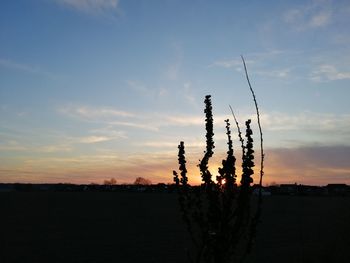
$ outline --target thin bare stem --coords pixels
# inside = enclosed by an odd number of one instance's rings
[[[257,102],[255,93],[251,85],[245,61],[243,56],[241,55],[242,60],[244,67],[246,77],[250,90],[252,94],[255,105],[257,116],[258,124],[260,135],[260,143],[261,157],[260,170],[260,174],[259,187],[260,185],[259,194],[259,201],[261,201],[261,197],[262,181],[264,173],[264,156],[263,141],[263,137],[260,119],[260,114]]]
[[[243,140],[242,135],[239,124],[237,120],[233,110],[230,104],[229,106],[232,114],[237,127],[238,132],[238,136],[241,143],[242,153],[242,160],[244,157],[245,153],[244,138]]]
[[[261,157],[260,170],[259,191],[258,204],[255,216],[252,219],[249,238],[248,243],[246,250],[242,259],[242,261],[245,257],[250,251],[252,246],[253,240],[256,234],[256,227],[258,223],[259,219],[261,215],[262,205],[262,182],[264,174],[264,156],[263,141],[263,137],[261,125],[260,120],[260,114],[256,98],[255,93],[251,85],[245,61],[243,56],[241,55],[242,60],[244,67],[246,77],[250,90],[252,94],[255,105],[260,135],[260,143]]]

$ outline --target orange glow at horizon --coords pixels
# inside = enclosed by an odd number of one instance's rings
[[[80,184],[101,183],[106,179],[115,178],[118,183],[133,183],[136,177],[140,176],[148,179],[155,183],[173,183],[173,179],[172,170],[178,170],[176,151],[165,154],[148,154],[126,157],[121,160],[117,157],[109,158],[77,158],[73,159],[63,158],[64,159],[55,158],[39,159],[26,162],[20,165],[14,165],[0,171],[0,182],[7,183],[23,182],[26,183],[76,183]],[[277,151],[268,151],[266,156],[263,183],[262,185],[288,183],[308,184],[317,185],[324,185],[330,183],[343,183],[350,184],[350,167],[346,166],[342,167],[336,167],[324,162],[311,164],[310,157],[295,150],[289,150],[285,153]],[[187,166],[189,183],[193,185],[201,184],[201,177],[198,165],[200,157],[200,153],[187,157]],[[212,180],[215,180],[224,155],[216,155],[209,162],[209,169],[213,176]],[[239,184],[241,175],[241,161],[237,157],[236,166],[237,183]],[[260,167],[257,165],[254,170],[253,183],[258,183],[259,179]],[[259,165],[259,156],[256,156],[255,163]]]

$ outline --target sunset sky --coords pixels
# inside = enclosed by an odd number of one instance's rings
[[[240,56],[244,56],[260,108],[265,142],[266,166],[264,183],[294,183],[322,185],[329,183],[350,183],[350,4],[348,0],[291,1],[137,0],[1,0],[0,8],[0,182],[44,182],[97,183],[113,177],[120,183],[131,183],[140,175],[154,182],[172,182],[172,170],[177,168],[177,146],[180,140],[185,141],[191,183],[198,183],[200,178],[197,166],[205,148],[204,109],[204,96],[211,93],[213,102],[215,152],[210,171],[215,172],[226,152],[225,118],[231,118],[229,104],[233,108],[242,127],[246,119],[252,118],[256,147],[259,142],[254,105],[245,77]],[[237,156],[240,151],[238,138],[234,137]]]

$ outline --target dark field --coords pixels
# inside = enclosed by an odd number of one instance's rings
[[[113,193],[93,192],[59,193],[55,192],[45,193],[13,193],[0,193],[1,216],[0,221],[0,263],[19,262],[47,263],[60,262],[64,263],[97,262],[138,262],[186,262],[186,249],[189,245],[187,233],[178,210],[177,198],[176,194],[158,193]],[[270,263],[279,262],[350,262],[350,197],[310,197],[288,196],[271,196],[264,199],[262,222],[259,226],[256,245],[249,261]]]

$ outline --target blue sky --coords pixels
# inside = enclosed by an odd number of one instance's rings
[[[346,1],[205,1],[165,0],[161,1],[103,0],[3,0],[0,7],[0,182],[47,182],[100,183],[113,176],[119,182],[133,182],[138,175],[156,182],[172,182],[171,171],[177,168],[177,144],[184,139],[192,183],[199,183],[199,173],[196,166],[204,149],[204,128],[203,99],[208,93],[213,96],[216,150],[211,166],[214,173],[226,151],[224,118],[231,118],[228,104],[232,105],[241,124],[250,117],[256,125],[255,108],[244,76],[240,55],[244,55],[262,115],[266,155],[266,182],[320,184],[341,182],[350,183],[350,108],[348,104],[350,77],[350,3]],[[239,152],[238,140],[235,148]],[[258,132],[255,127],[256,141]]]

